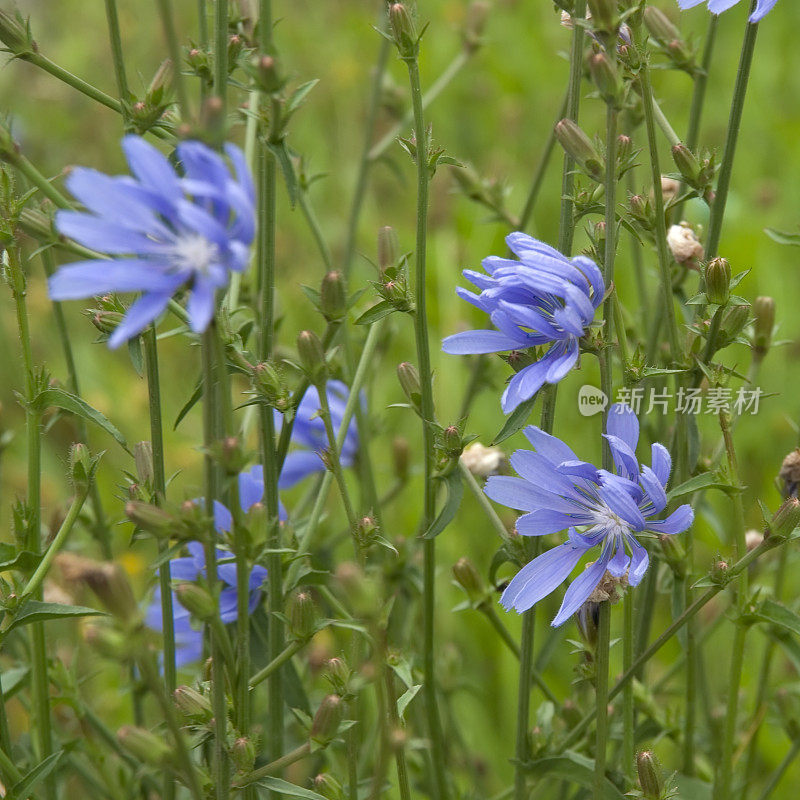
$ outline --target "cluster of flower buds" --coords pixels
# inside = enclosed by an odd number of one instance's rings
[[[470,164],[462,164],[452,169],[452,174],[460,191],[470,200],[491,211],[495,220],[499,221],[503,220],[514,223],[511,227],[518,227],[518,223],[514,221],[506,207],[506,199],[510,190],[508,186],[495,178],[483,178]]]
[[[673,23],[661,10],[654,6],[648,6],[644,11],[643,20],[651,37],[671,62],[675,68],[694,75],[697,69],[695,52],[682,37],[679,30]]]
[[[106,341],[120,324],[127,310],[126,306],[116,294],[107,294],[96,299],[97,307],[86,309],[85,313],[93,325],[101,334],[98,341]]]
[[[385,315],[393,311],[408,312],[413,311],[414,305],[408,281],[406,254],[399,254],[399,246],[396,233],[393,228],[386,226],[379,230],[377,247],[379,280],[371,283],[383,300],[358,320],[363,323],[369,314],[369,322],[375,321],[375,315]]]
[[[130,120],[138,134],[143,134],[149,130],[164,117],[170,107],[170,91],[172,84],[174,70],[171,59],[167,59],[162,62],[151,81],[144,98],[138,99],[134,97],[124,102],[125,116]]]
[[[32,36],[29,23],[18,10],[13,14],[5,10],[0,9],[0,41],[5,45],[5,49],[15,57],[26,60],[38,52],[38,47]]]
[[[205,541],[211,528],[209,519],[200,505],[191,501],[186,501],[178,508],[165,508],[138,500],[130,500],[125,507],[125,514],[136,527],[160,539],[176,539],[182,541]]]
[[[290,393],[281,373],[277,366],[271,362],[262,362],[252,367],[252,381],[254,392],[261,401],[281,412],[287,411],[290,404]]]

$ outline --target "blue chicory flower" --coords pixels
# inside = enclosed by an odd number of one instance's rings
[[[182,606],[173,591],[173,613],[176,649],[176,664],[180,667],[199,660],[202,656],[203,646],[203,629],[194,626],[189,611]],[[190,555],[170,560],[170,573],[173,581],[194,581],[205,575],[206,564],[204,546],[193,540],[186,545]],[[229,561],[217,565],[218,577],[222,584],[219,600],[220,619],[226,624],[234,622],[237,618],[236,564]],[[265,492],[260,466],[255,466],[250,471],[239,474],[240,506],[246,512],[256,503],[261,501]],[[259,602],[262,586],[267,577],[266,569],[256,564],[250,572],[248,605],[250,613],[254,612]],[[159,633],[163,633],[160,587],[157,586],[145,617],[146,625]],[[214,528],[221,534],[232,530],[232,516],[230,510],[221,503],[214,501]],[[231,558],[231,552],[216,548],[218,562]],[[280,514],[282,520],[286,518],[285,511],[281,505]]]
[[[517,521],[517,530],[520,535],[537,536],[568,530],[568,541],[538,556],[520,570],[510,582],[499,601],[508,610],[525,611],[555,590],[568,577],[583,555],[593,548],[600,547],[600,556],[571,583],[552,626],[560,626],[585,603],[607,572],[618,579],[626,574],[630,586],[637,586],[649,565],[648,551],[637,541],[637,535],[646,531],[670,535],[684,532],[694,522],[691,505],[682,505],[664,519],[655,519],[667,506],[666,487],[671,469],[671,456],[661,444],[652,444],[652,468],[639,464],[635,451],[639,436],[639,422],[628,405],[614,404],[609,412],[605,437],[613,455],[616,472],[605,471],[579,460],[570,448],[557,438],[532,425],[524,431],[535,451],[518,450],[511,457],[511,463],[520,477],[495,476],[488,479],[485,491],[490,498],[504,505],[526,511]]]
[[[580,256],[569,259],[553,248],[521,232],[509,234],[505,241],[520,261],[494,256],[484,259],[482,265],[488,275],[466,269],[463,275],[480,290],[479,294],[457,287],[458,295],[487,313],[497,330],[471,330],[444,338],[443,351],[453,354],[483,354],[526,349],[539,346],[552,345],[542,358],[521,370],[512,377],[502,397],[503,412],[510,413],[522,402],[529,399],[546,383],[557,383],[573,368],[579,356],[579,341],[592,321],[605,293],[604,281],[596,264],[588,258]]]
[[[56,214],[56,225],[60,233],[95,251],[112,254],[113,258],[83,261],[63,266],[49,281],[50,297],[55,300],[79,299],[114,292],[142,292],[108,341],[112,349],[135,336],[163,312],[172,296],[182,288],[188,289],[187,310],[191,329],[197,333],[204,331],[214,315],[216,291],[228,285],[230,271],[241,272],[246,268],[255,231],[255,192],[242,151],[230,143],[224,149],[234,169],[233,176],[222,156],[197,140],[179,143],[176,150],[182,170],[179,174],[164,155],[140,137],[129,134],[121,142],[133,176],[109,176],[88,168],[75,168],[67,180],[68,189],[86,208],[88,213],[62,210]]]
[[[326,468],[320,454],[328,447],[328,441],[323,421],[318,415],[320,408],[320,399],[317,387],[311,386],[306,392],[298,406],[292,432],[292,441],[301,447],[286,456],[279,480],[279,488],[283,489],[290,488],[313,473],[324,471]],[[342,382],[337,380],[329,380],[326,386],[326,392],[331,414],[332,427],[337,436],[341,426],[349,393],[348,387]],[[357,429],[354,420],[351,419],[340,455],[341,465],[346,468],[354,464],[359,444]],[[276,421],[278,425],[282,424],[282,416],[276,412]]]
[[[710,12],[717,15],[731,8],[739,2],[739,0],[678,0],[678,4],[680,8],[685,10],[706,2]],[[756,23],[761,21],[772,9],[777,4],[778,0],[758,0],[756,7],[748,20],[752,23]]]

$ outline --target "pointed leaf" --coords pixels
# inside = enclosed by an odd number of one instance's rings
[[[257,784],[279,794],[288,795],[294,798],[302,798],[305,800],[326,800],[323,796],[317,793],[275,777],[267,777],[259,780]]]
[[[62,750],[47,757],[32,769],[15,785],[11,789],[9,796],[17,800],[27,800],[31,795],[34,788],[56,768],[65,751]]]
[[[89,616],[96,616],[105,615],[105,612],[92,608],[31,600],[27,600],[17,612],[10,624],[6,627],[6,632],[18,627],[35,622],[41,622],[49,620]]]
[[[492,442],[492,446],[496,445],[515,434],[524,427],[527,423],[536,401],[538,393],[534,396],[520,404],[509,416],[501,430],[494,438]]]
[[[551,778],[577,784],[591,790],[594,784],[594,760],[567,750],[563,755],[545,757],[525,764],[526,771],[532,776],[540,778]],[[601,796],[604,800],[624,800],[624,796],[615,785],[607,779],[603,781]]]
[[[431,540],[442,533],[456,515],[463,499],[464,487],[460,470],[456,469],[444,479],[447,493],[445,503],[436,518],[422,537]]]
[[[41,410],[51,407],[60,408],[81,417],[97,425],[108,433],[127,450],[127,444],[124,436],[103,414],[94,408],[81,398],[59,387],[49,387],[38,394],[33,401],[34,406]]]

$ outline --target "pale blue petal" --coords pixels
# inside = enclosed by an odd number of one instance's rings
[[[647,521],[646,526],[647,530],[662,534],[672,535],[681,533],[690,527],[694,519],[694,513],[690,505],[684,504],[677,509],[665,519],[660,521]]]
[[[600,558],[592,564],[572,582],[567,591],[558,613],[551,623],[552,627],[558,627],[568,620],[589,598],[605,574],[611,551],[604,552]]]
[[[115,349],[123,343],[136,336],[165,310],[171,295],[153,293],[144,295],[131,305],[121,323],[115,330],[109,339],[108,344],[111,349]]]
[[[181,283],[181,276],[171,275],[161,272],[152,261],[126,258],[125,260],[98,260],[77,262],[61,267],[48,281],[49,294],[52,299],[60,301],[86,298],[116,292],[148,291],[153,292],[175,292]]]
[[[513,339],[499,331],[488,329],[467,331],[446,337],[442,343],[442,350],[446,353],[458,355],[477,354],[486,354],[514,350],[530,346],[525,338]]]

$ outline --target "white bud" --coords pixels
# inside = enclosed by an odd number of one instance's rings
[[[487,447],[478,442],[473,442],[461,453],[461,460],[470,472],[477,477],[488,477],[499,472],[505,460],[505,455],[499,447]]]
[[[681,264],[685,264],[702,260],[704,256],[704,249],[693,229],[687,223],[683,222],[679,225],[672,225],[669,229],[667,236],[667,242],[675,260]]]

